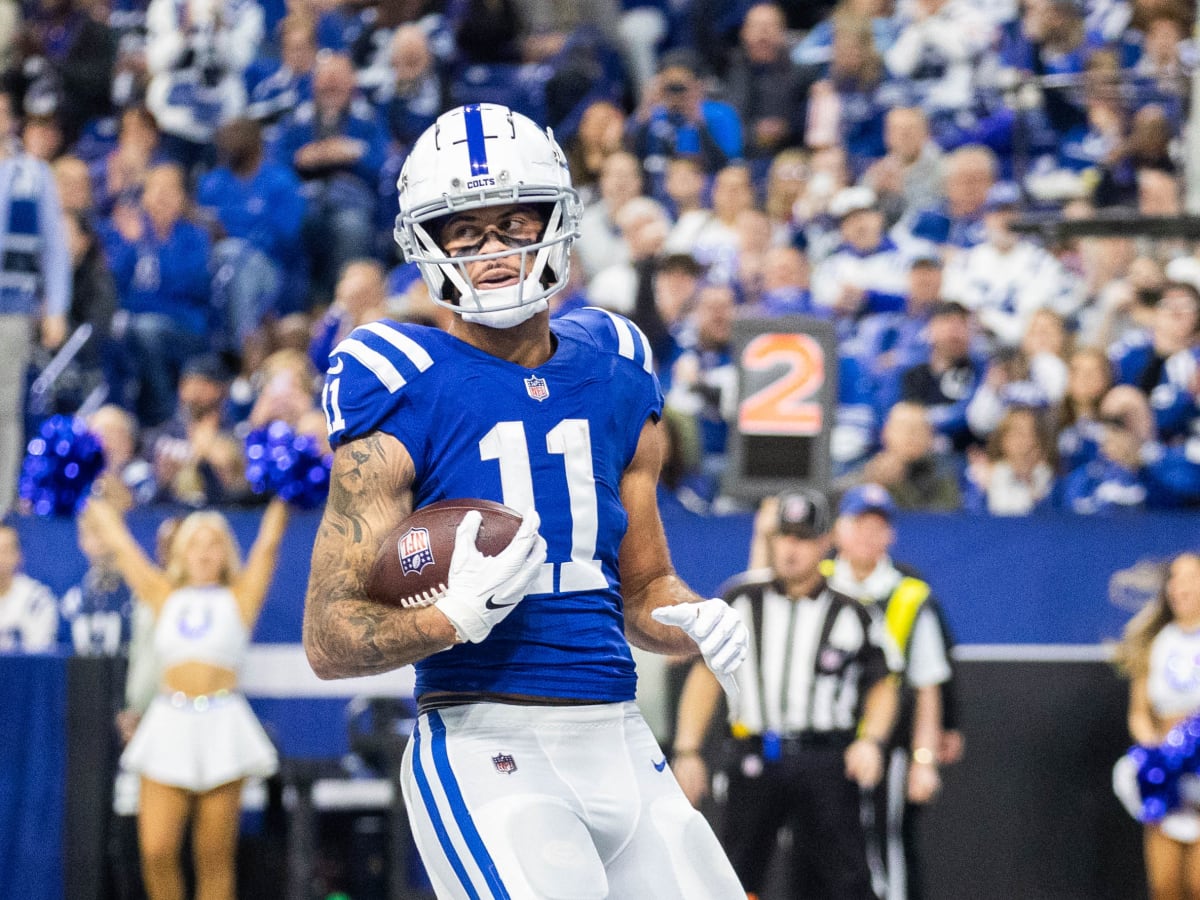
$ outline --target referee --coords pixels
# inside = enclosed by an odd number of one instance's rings
[[[884,747],[896,716],[898,653],[861,603],[827,588],[819,563],[830,549],[832,518],[826,496],[808,489],[788,492],[778,497],[778,511],[767,535],[770,568],[749,571],[737,577],[723,597],[743,616],[752,635],[749,656],[737,673],[741,697],[730,713],[730,731],[721,759],[728,786],[722,828],[723,844],[750,897],[762,891],[780,830],[789,826],[794,838],[788,863],[790,896],[802,900],[874,900],[860,810],[860,788],[874,787],[882,775]],[[709,777],[700,750],[722,693],[718,683],[702,665],[691,668],[680,700],[672,768],[693,805],[707,792]]]

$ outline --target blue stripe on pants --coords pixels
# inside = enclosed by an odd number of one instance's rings
[[[474,858],[485,878],[495,900],[511,900],[509,895],[466,806],[446,752],[446,735],[445,724],[435,709],[428,714],[431,733],[431,747],[439,780],[446,794],[455,821],[461,831]]]
[[[412,759],[413,763],[413,770],[425,807],[446,857],[451,866],[471,900],[480,900],[480,896],[471,883],[470,878],[450,839],[436,804],[428,778],[424,770],[421,754],[422,730],[418,724],[413,735],[415,745]],[[441,733],[444,741],[444,725]],[[438,726],[442,724],[439,719]]]

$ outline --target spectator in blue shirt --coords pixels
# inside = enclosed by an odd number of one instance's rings
[[[128,315],[123,361],[137,389],[133,406],[141,423],[153,426],[169,418],[174,410],[176,387],[184,361],[209,347],[211,331],[211,289],[208,265],[211,243],[206,230],[184,218],[187,200],[182,169],[172,163],[154,167],[147,176],[140,205],[118,205],[104,236],[105,247],[118,289],[120,309]]]
[[[305,207],[297,177],[290,168],[264,160],[262,138],[258,124],[248,119],[237,119],[222,127],[217,136],[218,157],[221,165],[201,179],[196,200],[221,235],[214,248],[214,302],[221,316],[219,340],[229,349],[243,354],[245,371],[254,371],[257,361],[248,357],[263,353],[264,339],[261,330],[265,320],[304,308],[306,260],[299,239]]]
[[[314,100],[299,107],[283,126],[273,154],[277,162],[292,166],[303,181],[303,193],[308,203],[303,225],[304,243],[313,264],[314,294],[309,301],[329,300],[337,274],[350,260],[375,255],[376,177],[386,154],[386,135],[371,105],[355,96],[355,72],[348,56],[333,53],[318,60],[314,81]]]
[[[743,150],[742,124],[736,110],[730,104],[705,98],[696,57],[688,50],[676,50],[665,54],[661,59],[659,72],[650,84],[632,121],[628,138],[630,147],[642,162],[651,183],[649,193],[657,198],[662,195],[661,185],[668,159],[679,155],[695,156],[700,160],[707,174],[713,174],[730,162],[741,157]]]
[[[1159,440],[1170,441],[1187,433],[1193,420],[1200,416],[1195,390],[1200,376],[1200,292],[1191,284],[1177,282],[1167,284],[1155,306],[1151,329],[1147,332],[1134,333],[1110,348],[1117,383],[1135,386],[1149,399]]]
[[[290,112],[312,99],[312,83],[317,54],[316,35],[312,20],[302,15],[289,15],[280,24],[280,63],[277,69],[253,87],[246,113],[248,117],[262,124],[267,141],[273,140],[279,122]]]
[[[998,160],[991,150],[980,145],[966,145],[952,152],[945,159],[944,201],[912,212],[899,223],[893,233],[901,246],[913,246],[940,251],[944,249],[954,250],[971,247],[984,241],[987,235],[983,225],[983,211],[988,195],[998,176]]]

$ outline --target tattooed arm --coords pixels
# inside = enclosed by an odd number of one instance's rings
[[[406,448],[392,436],[374,433],[339,447],[334,457],[327,503],[314,546],[305,606],[303,641],[311,667],[322,680],[376,674],[414,662],[456,643],[456,630],[436,607],[407,610],[380,605],[366,598],[365,582],[385,535],[412,510],[411,485],[415,469]]]

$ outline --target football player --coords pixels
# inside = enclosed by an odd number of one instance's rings
[[[551,322],[548,302],[564,287],[581,208],[562,152],[550,132],[502,106],[479,103],[445,112],[418,140],[401,173],[396,238],[407,259],[417,263],[435,301],[457,313],[447,332],[384,320],[359,327],[333,350],[322,399],[335,452],[330,493],[314,549],[303,633],[309,661],[323,679],[368,675],[415,662],[419,716],[403,764],[403,790],[418,846],[439,898],[744,898],[744,893],[707,823],[689,805],[634,703],[636,675],[629,644],[664,653],[696,652],[727,681],[746,653],[747,631],[724,601],[698,597],[674,573],[657,507],[656,486],[663,452],[662,399],[645,336],[626,318],[597,309],[583,308]],[[363,586],[384,537],[412,510],[448,497],[497,500],[524,513],[523,525],[503,552],[486,558],[474,546],[481,516],[470,511],[458,528],[446,590],[425,608],[399,609],[369,602]]]

